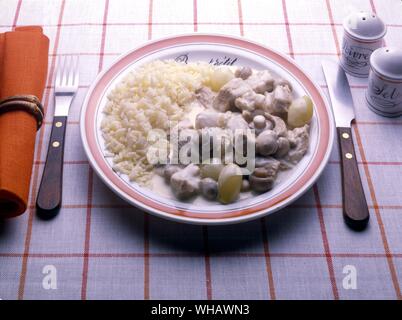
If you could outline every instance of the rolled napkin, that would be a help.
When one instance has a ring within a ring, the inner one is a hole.
[[[18,27],[13,31],[0,34],[0,218],[8,218],[20,215],[26,211],[29,194],[30,182],[33,164],[36,133],[41,124],[40,117],[44,115],[39,102],[42,98],[47,76],[49,40],[44,34],[41,27],[31,26],[29,27]]]

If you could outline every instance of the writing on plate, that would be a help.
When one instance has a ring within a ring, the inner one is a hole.
[[[211,57],[208,62],[210,64],[217,66],[224,65],[231,66],[235,64],[238,60],[238,58],[236,57],[232,57],[224,55],[225,56],[215,57]],[[189,57],[189,53],[185,53],[178,56],[174,59],[177,62],[182,62],[187,64],[188,62]]]

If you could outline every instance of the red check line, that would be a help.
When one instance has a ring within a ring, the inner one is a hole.
[[[335,56],[338,54],[335,52],[293,52],[292,55],[299,56]],[[58,56],[98,56],[101,54],[98,52],[79,52],[73,53],[75,52],[71,53],[65,53],[55,54]],[[106,52],[102,55],[109,56],[118,56],[122,54],[121,52]],[[244,31],[241,27],[241,31],[244,36]],[[193,24],[194,28],[194,29],[198,26],[194,24]],[[286,54],[291,55],[291,53],[287,52]],[[52,57],[52,54],[48,55]],[[237,24],[240,25],[240,23]],[[241,24],[244,25],[244,23]]]
[[[212,300],[212,283],[211,279],[212,279],[211,275],[210,256],[208,240],[208,230],[207,226],[203,226],[202,228],[202,232],[204,247],[204,253],[205,267],[206,287],[206,292],[207,300]]]
[[[335,300],[339,300],[339,294],[337,286],[336,281],[333,263],[332,256],[327,235],[322,207],[318,189],[317,184],[313,186],[314,197],[317,205],[317,212],[319,220],[322,237],[323,244],[328,268],[329,275],[334,298]]]
[[[68,121],[67,124],[70,125],[79,125],[79,121]],[[45,121],[44,124],[47,125],[52,125],[52,122],[50,121]]]
[[[148,23],[148,40],[152,39],[152,27],[153,23],[152,19],[153,13],[152,15],[153,9],[153,0],[149,0],[149,6]]]
[[[294,26],[342,26],[342,23],[315,22],[294,22],[290,23],[278,22],[254,22],[244,21],[242,25],[253,26],[283,26],[287,24]],[[46,28],[55,27],[74,27],[97,26],[101,26],[103,23],[82,22],[78,23],[65,23],[60,25],[58,24],[42,24],[42,27]],[[109,22],[106,26],[149,26],[149,22]],[[152,25],[159,26],[176,26],[181,25],[185,26],[189,25],[193,25],[193,22],[167,22],[153,22]],[[198,22],[198,25],[238,25],[238,22],[213,22],[206,21],[202,22]],[[402,24],[385,24],[389,27],[398,28],[402,28]],[[9,28],[13,26],[9,24],[4,24],[0,26],[2,28]]]
[[[20,13],[22,2],[22,0],[19,0],[17,4],[17,5],[14,17],[12,26],[11,26],[13,30],[17,25],[17,24]]]
[[[145,213],[144,218],[144,270],[144,300],[149,300],[150,298],[150,274],[149,243],[149,219],[147,215]]]
[[[36,197],[37,187],[39,176],[39,167],[36,167],[36,171],[34,167],[32,182],[31,193],[32,200],[31,201],[31,209],[29,212],[27,228],[24,246],[24,253],[29,254],[32,231],[32,227],[34,214],[34,205]],[[24,296],[27,269],[28,255],[22,259],[21,275],[20,273],[18,295],[18,299],[22,300]],[[48,78],[48,83],[53,83],[53,78],[56,60],[53,56],[51,63]],[[40,157],[43,144],[44,131],[43,127],[40,133],[38,145],[37,152],[38,157]],[[56,33],[55,42],[53,50],[54,53],[57,52],[60,36],[60,28],[58,28]],[[65,0],[63,0],[61,4],[60,9],[58,20],[60,24],[61,23],[63,16],[65,4]],[[50,96],[49,91],[47,91],[44,98],[45,114],[48,108]]]
[[[391,162],[393,161],[388,162],[368,161],[358,161],[359,166],[360,165],[364,165],[381,166],[401,166],[402,164],[402,162]],[[329,161],[329,164],[340,164],[340,161]]]
[[[99,65],[98,69],[100,73],[101,69],[102,71],[104,59],[105,53],[105,44],[107,28],[107,19],[109,4],[109,0],[105,0],[104,18],[103,19],[102,29],[101,48],[99,56]]]
[[[193,0],[193,22],[194,32],[197,32],[198,30],[198,15],[197,10],[198,12],[197,0]]]
[[[294,22],[290,23],[278,22],[260,22],[244,21],[242,25],[249,26],[283,26],[287,25],[298,26],[311,26],[315,27],[326,26],[333,26],[338,27],[343,25],[340,23],[316,22]],[[102,26],[102,23],[96,22],[78,22],[76,23],[64,23],[60,25],[58,24],[42,24],[42,27],[47,28],[62,27],[66,28],[73,27]],[[109,22],[107,27],[116,27],[120,26],[124,27],[135,26],[149,26],[149,22]],[[237,22],[230,22],[224,21],[220,22],[202,21],[197,22],[198,25],[227,26],[236,26],[240,24]],[[194,25],[194,22],[152,22],[152,25],[157,26],[189,26]],[[391,23],[386,26],[388,27],[393,28],[402,28],[402,24]],[[2,24],[0,27],[3,28],[11,28],[13,24]]]
[[[89,166],[88,179],[88,185],[87,198],[88,204],[86,209],[85,236],[84,247],[84,251],[83,268],[82,275],[81,296],[81,300],[86,300],[88,275],[89,263],[88,254],[89,256],[90,238],[90,234],[91,216],[92,204],[91,206],[92,201],[93,185],[93,171]]]
[[[376,14],[377,14],[377,12],[374,2],[374,0],[370,0],[370,4],[372,12]]]
[[[356,124],[361,125],[395,125],[402,125],[402,121],[355,121]]]
[[[91,86],[89,85],[79,85],[78,88],[81,89],[87,89]],[[46,85],[45,89],[48,90],[54,89],[54,85]]]
[[[242,36],[244,36],[244,27],[243,16],[242,5],[241,0],[239,0],[237,1],[238,9],[239,22],[240,34]]]
[[[98,52],[71,52],[69,53],[63,53],[49,54],[50,57],[54,56],[52,55],[61,56],[98,56],[102,55],[107,56],[116,56],[121,54],[122,53],[114,52],[102,52],[104,53]],[[104,27],[108,25],[106,24],[101,25]]]
[[[266,269],[268,279],[269,289],[270,296],[271,300],[276,300],[275,287],[270,257],[271,257],[269,249],[268,238],[266,224],[266,220],[267,219],[264,218],[260,219],[261,224],[261,228],[263,243],[264,252]]]
[[[335,45],[337,53],[338,57],[339,56],[341,52],[339,42],[337,36],[336,28],[334,24],[334,20],[331,6],[329,0],[326,0],[326,4],[329,18],[331,23],[331,28]]]
[[[88,205],[86,215],[85,239],[84,246],[84,253],[82,277],[81,296],[82,301],[87,299],[87,289],[88,275],[89,261],[88,256],[90,248],[90,238],[92,209],[93,191],[93,183],[94,173],[91,167],[88,165],[88,180],[87,201]],[[105,43],[107,28],[107,21],[109,6],[109,0],[105,0],[104,14],[103,18],[101,42],[99,59],[98,72],[102,70],[104,58]]]
[[[74,160],[72,161],[65,161],[64,160],[63,165],[87,165],[89,164],[88,160]],[[45,161],[34,161],[34,165],[44,165],[45,163]]]
[[[369,169],[368,165],[364,163],[364,169],[365,175],[367,180],[371,198],[375,209],[374,209],[380,231],[381,236],[384,248],[387,255],[387,261],[390,272],[393,285],[398,299],[402,299],[398,278],[393,260],[391,256],[389,256],[390,250],[384,226],[378,204],[374,186]],[[366,162],[365,152],[361,137],[358,126],[358,124],[354,125],[354,130],[361,158],[363,162]],[[337,37],[336,29],[333,26],[333,36],[336,46],[339,55],[340,53],[339,43]],[[329,0],[326,1],[328,12],[329,17],[331,22],[335,21],[334,20],[331,7]],[[374,11],[375,9],[374,4],[372,1],[371,3]]]
[[[367,85],[352,85],[354,84],[350,85],[350,88],[355,89],[366,89],[367,87]],[[325,84],[321,84],[320,87],[323,88],[327,89],[329,87]],[[338,55],[337,53],[336,55]]]
[[[284,15],[286,30],[287,38],[289,50],[289,54],[294,60],[294,52],[292,40],[291,35],[289,22],[287,9],[286,0],[282,0],[283,13]]]

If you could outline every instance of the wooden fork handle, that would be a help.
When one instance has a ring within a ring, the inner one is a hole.
[[[63,116],[55,116],[53,120],[52,129],[48,149],[47,157],[38,194],[36,203],[38,215],[44,218],[50,218],[57,215],[62,203],[63,166],[64,152],[64,144],[67,120],[67,117]]]
[[[361,230],[365,228],[369,220],[369,212],[364,192],[362,185],[357,163],[352,136],[351,128],[345,127],[338,127],[337,130],[340,149],[341,160],[342,178],[343,208],[343,215],[347,225],[356,230]]]

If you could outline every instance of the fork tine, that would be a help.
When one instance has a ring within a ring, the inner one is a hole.
[[[75,57],[74,72],[74,86],[78,86],[79,80],[79,56],[77,56]]]
[[[72,60],[73,59],[72,56],[69,56],[67,59],[66,65],[67,75],[67,81],[66,85],[68,86],[72,86],[73,80]]]
[[[66,62],[65,57],[61,57],[60,60],[60,73],[59,86],[64,86],[66,81],[66,72],[65,68]]]
[[[75,86],[76,84],[76,77],[77,73],[76,64],[77,56],[71,56],[70,65],[70,80],[69,84],[72,86]]]
[[[69,91],[78,89],[79,77],[79,67],[78,63],[79,59],[77,55],[69,55],[64,57],[60,57],[56,69],[55,84],[56,90],[60,90],[64,91],[67,90]]]

